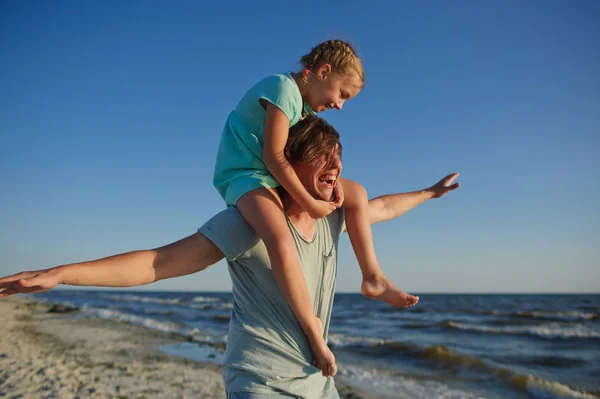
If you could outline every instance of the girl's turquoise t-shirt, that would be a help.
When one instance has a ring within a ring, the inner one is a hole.
[[[315,114],[308,104],[304,105],[298,86],[291,76],[287,74],[279,74],[265,78],[252,87],[242,98],[237,106],[228,116],[222,135],[219,146],[213,180],[213,184],[225,201],[228,206],[233,206],[242,195],[254,189],[262,187],[272,188],[280,186],[269,171],[263,160],[264,132],[264,123],[266,115],[266,109],[261,100],[267,101],[278,107],[289,118],[289,127],[295,125],[307,113]]]

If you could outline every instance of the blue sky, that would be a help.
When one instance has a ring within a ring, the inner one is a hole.
[[[373,227],[379,261],[390,278],[409,292],[600,292],[599,152],[600,148],[600,3],[593,1],[537,1],[376,2],[372,3],[342,1],[318,2],[178,2],[6,1],[0,5],[0,261],[0,275],[102,257],[116,253],[163,245],[188,235],[224,206],[211,182],[218,140],[227,115],[251,84],[270,74],[298,70],[298,59],[317,43],[335,37],[351,41],[362,56],[367,78],[365,89],[341,110],[321,114],[340,131],[344,148],[344,175],[365,185],[371,196],[422,189],[450,172],[460,171],[462,188],[442,199],[430,201],[400,219]],[[205,272],[144,287],[150,289],[189,290],[229,290],[231,285],[224,262]],[[358,292],[361,276],[346,236],[339,255],[338,291]]]

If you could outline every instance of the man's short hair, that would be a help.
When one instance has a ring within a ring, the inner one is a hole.
[[[320,159],[324,156],[328,163],[332,163],[336,154],[341,157],[342,147],[339,138],[339,134],[334,127],[327,123],[324,119],[311,115],[309,115],[292,127],[290,129],[287,143],[285,149],[285,157],[291,163],[312,163]]]

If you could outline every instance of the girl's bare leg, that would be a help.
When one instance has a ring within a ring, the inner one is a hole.
[[[299,262],[295,243],[286,220],[281,200],[274,190],[259,188],[247,193],[239,199],[236,205],[244,218],[257,233],[264,242],[268,252],[274,277],[287,302],[303,329],[309,340],[319,366],[324,375],[330,376],[330,370],[335,367],[335,357],[326,344],[323,336],[323,332],[313,312],[307,285]]]
[[[350,240],[361,269],[362,275],[361,293],[367,297],[381,300],[393,306],[401,308],[414,305],[418,302],[418,298],[401,290],[386,278],[379,265],[376,258],[368,212],[368,198],[366,190],[360,184],[346,179],[340,178],[338,182],[343,185],[344,197],[344,206],[346,213],[346,225]]]

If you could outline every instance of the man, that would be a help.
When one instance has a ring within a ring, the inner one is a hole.
[[[311,365],[313,357],[307,338],[274,280],[265,246],[235,208],[230,208],[215,216],[191,236],[166,246],[150,250],[135,251],[98,260],[21,273],[0,279],[0,298],[19,293],[46,291],[59,284],[122,287],[136,286],[201,271],[226,256],[233,285],[234,300],[224,364],[224,379],[229,398],[291,397],[312,398],[338,398],[333,379],[322,375],[320,370]],[[295,241],[316,317],[322,321],[324,338],[327,337],[335,287],[338,238],[344,229],[344,209],[339,209],[327,217],[315,221],[287,193],[281,191],[282,205],[288,217],[289,226]],[[319,199],[330,200],[341,166],[335,149],[341,149],[338,133],[322,119],[310,116],[290,130],[286,154],[296,173],[309,193]],[[431,198],[439,198],[460,185],[451,183],[459,174],[451,174],[430,188],[415,192],[382,196],[369,201],[369,216],[372,223],[393,219]]]

